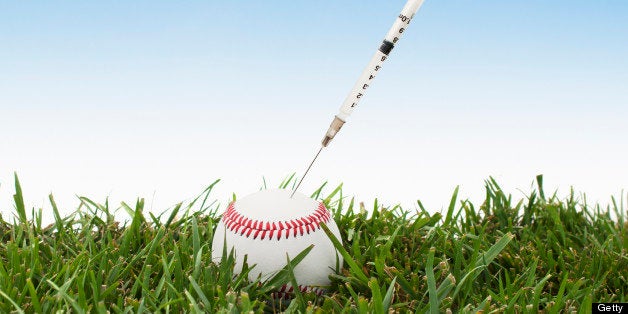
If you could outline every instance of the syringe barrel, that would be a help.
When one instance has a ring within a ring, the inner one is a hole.
[[[388,55],[398,41],[418,9],[425,0],[409,0],[404,7],[385,37],[382,44],[371,59],[369,63],[362,73],[354,86],[344,101],[337,116],[341,120],[345,121],[357,106],[359,102],[364,95],[367,88],[371,85],[373,80],[382,66],[383,62],[387,59]]]
[[[394,44],[397,42],[414,16],[417,11],[424,1],[425,0],[409,0],[406,4],[399,15],[395,22],[385,37],[385,41],[386,40]]]
[[[381,68],[383,63],[388,56],[381,51],[377,50],[353,87],[341,106],[337,117],[345,121],[357,106],[359,102],[364,95],[366,91]]]

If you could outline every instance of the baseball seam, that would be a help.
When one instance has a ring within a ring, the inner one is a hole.
[[[294,287],[284,284],[278,291],[272,292],[272,297],[276,299],[285,299],[291,297],[294,293]],[[304,293],[314,292],[316,295],[320,296],[326,292],[325,289],[313,286],[299,285],[298,287],[301,292]]]
[[[293,219],[280,221],[265,221],[246,217],[236,210],[232,201],[223,216],[222,221],[228,230],[240,235],[248,238],[252,236],[254,240],[260,237],[260,241],[266,238],[270,240],[274,237],[279,241],[283,235],[285,239],[292,237],[302,236],[316,230],[320,229],[320,222],[327,223],[330,219],[330,213],[321,202],[318,207],[311,215]]]

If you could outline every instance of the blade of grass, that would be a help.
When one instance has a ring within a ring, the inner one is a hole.
[[[433,266],[435,251],[435,247],[431,247],[429,252],[425,270],[427,279],[428,286],[429,302],[430,307],[429,309],[430,313],[435,314],[439,314],[439,305],[438,296],[436,290],[436,284],[433,270]]]
[[[18,214],[18,216],[20,223],[27,224],[28,220],[26,214],[25,207],[22,190],[21,185],[18,178],[17,173],[14,173],[15,194],[13,196],[14,201],[16,210]]]
[[[292,301],[297,303],[300,312],[304,313],[306,311],[304,298],[300,288],[296,280],[294,272],[294,268],[291,262],[290,257],[286,253],[286,259],[287,273],[291,284],[293,288],[293,292],[295,297]]]
[[[452,299],[456,297],[467,280],[474,280],[479,274],[478,270],[483,269],[489,264],[493,261],[493,260],[508,244],[513,238],[513,234],[508,233],[501,238],[487,251],[479,256],[475,262],[476,263],[470,264],[475,267],[468,270],[463,278],[457,286],[452,295]]]
[[[391,305],[391,303],[393,299],[394,291],[396,289],[394,289],[396,282],[397,277],[395,276],[391,282],[384,297],[383,302],[383,312],[385,313],[389,313]]]
[[[454,210],[455,210],[455,207],[459,190],[459,186],[456,186],[456,187],[450,201],[445,220],[443,224],[443,226],[448,226],[451,224]]]
[[[384,314],[383,303],[383,299],[381,293],[381,292],[378,281],[375,277],[371,277],[369,281],[368,285],[371,290],[371,298],[373,309],[373,313],[378,314]]]
[[[352,274],[358,279],[367,287],[369,280],[367,276],[353,259],[342,245],[341,243],[324,223],[319,224],[332,242],[337,251],[343,256],[344,260],[349,266],[352,271]]]
[[[271,278],[268,280],[261,290],[265,293],[268,293],[277,289],[288,282],[290,279],[288,272],[289,267],[295,267],[307,256],[314,246],[313,244],[302,251],[296,256],[289,261],[286,265]]]
[[[14,306],[15,310],[17,313],[24,314],[24,312],[21,308],[14,300],[10,298],[11,297],[4,292],[5,291],[0,290],[0,296],[4,297],[7,301],[8,301]]]

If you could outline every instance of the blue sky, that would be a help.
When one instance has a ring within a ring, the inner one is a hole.
[[[12,171],[19,173],[31,206],[43,207],[48,193],[53,192],[65,209],[77,207],[76,194],[90,196],[99,201],[110,195],[113,203],[145,196],[156,212],[192,196],[216,178],[224,180],[214,197],[225,200],[232,191],[242,196],[258,190],[264,176],[275,185],[288,173],[303,171],[337,109],[399,12],[405,1],[230,1],[142,1],[126,2],[33,1],[0,3],[0,208],[5,213],[11,209]],[[435,211],[445,206],[454,187],[461,184],[461,196],[481,201],[483,180],[492,175],[517,197],[528,191],[535,175],[543,173],[550,188],[566,193],[571,185],[602,203],[628,187],[627,145],[628,69],[628,4],[624,1],[426,1],[356,111],[313,170],[302,191],[310,192],[327,179],[333,185],[344,181],[346,192],[369,202],[375,197],[412,208],[418,198]]]

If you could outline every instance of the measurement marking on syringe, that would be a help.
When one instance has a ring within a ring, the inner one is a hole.
[[[402,14],[400,14],[399,17],[402,20],[400,21],[407,23],[405,24],[409,24],[411,20],[412,19]]]

